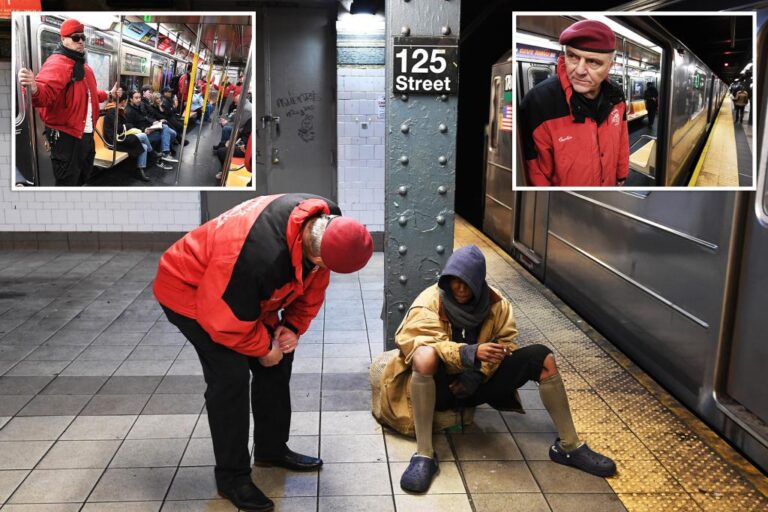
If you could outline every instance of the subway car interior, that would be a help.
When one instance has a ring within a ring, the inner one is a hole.
[[[729,93],[742,86],[751,91],[752,35],[752,16],[715,15],[692,18],[673,16],[617,16],[589,15],[611,27],[616,35],[616,56],[608,77],[624,90],[629,134],[629,175],[624,186],[750,186],[753,180],[752,137],[751,122],[737,124],[731,133],[713,129],[718,118],[732,120]],[[515,46],[517,67],[516,100],[521,101],[532,87],[554,75],[557,60],[563,49],[558,40],[560,32],[581,18],[577,16],[527,16],[523,14],[516,18]],[[707,145],[710,135],[716,140],[730,137],[732,146],[743,150],[722,155]],[[517,180],[525,185],[524,165],[519,161]],[[705,44],[700,39],[701,30],[711,35]],[[649,112],[648,101],[659,104]],[[723,115],[719,116],[724,99],[727,103]]]
[[[242,120],[231,89],[241,89],[251,97],[251,52],[253,33],[252,16],[151,16],[98,14],[82,15],[86,37],[86,62],[93,70],[99,90],[109,91],[116,82],[127,98],[135,90],[144,95],[143,89],[149,88],[148,101],[159,108],[164,90],[168,90],[176,105],[168,123],[176,131],[172,159],[180,162],[164,162],[151,154],[146,169],[149,182],[136,177],[136,158],[114,147],[110,135],[105,137],[104,116],[115,104],[109,99],[100,104],[100,117],[95,129],[96,154],[93,172],[86,185],[97,187],[163,186],[199,187],[245,187],[251,182],[250,172],[245,168],[243,154],[238,148],[246,144],[252,123],[250,111],[243,109]],[[17,186],[54,186],[49,146],[45,134],[45,126],[27,94],[16,88],[16,138]],[[59,27],[69,16],[63,15],[31,14],[15,17],[16,69],[29,68],[36,74],[60,42]],[[244,129],[234,131],[225,139],[219,120],[228,117]],[[179,78],[189,72],[193,80]],[[159,146],[153,146],[153,152],[159,152]],[[207,110],[201,107],[207,101]]]

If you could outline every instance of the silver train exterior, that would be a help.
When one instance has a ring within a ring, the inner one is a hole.
[[[486,128],[485,145],[484,204],[484,230],[498,240],[511,241],[511,232],[513,216],[512,167],[512,147],[513,143],[511,117],[513,86],[512,51],[510,50],[492,66],[489,123]],[[505,250],[511,250],[511,245],[503,245]]]
[[[768,317],[765,313],[768,300],[768,133],[761,115],[757,132],[760,145],[757,192],[669,191],[621,192],[512,192],[511,197],[511,240],[501,231],[484,226],[484,231],[509,252],[513,257],[679,400],[762,469],[768,472],[768,388],[764,382],[768,363]],[[756,62],[759,91],[768,84],[768,54],[762,52]],[[703,116],[677,126],[699,131],[706,129]],[[755,102],[761,113],[768,111],[768,101],[764,93]],[[758,47],[766,48],[768,32],[765,25],[758,36]]]
[[[49,153],[45,150],[44,124],[31,104],[16,88],[15,118],[16,138],[16,168],[28,180],[43,186],[54,186],[54,180]],[[20,16],[15,18],[16,48],[14,78],[14,82],[20,68],[25,67],[37,73],[45,60],[60,41],[59,25],[64,19],[53,16]],[[119,66],[117,53],[118,37],[115,33],[96,30],[86,26],[86,56],[88,65],[93,68],[99,87],[108,91],[118,78]],[[150,69],[158,65],[164,70],[173,69],[180,60],[170,55],[156,51],[153,47],[123,38],[124,52],[134,48],[139,49],[144,53],[151,53]]]
[[[659,124],[656,153],[657,157],[655,184],[659,186],[684,186],[699,153],[704,144],[727,91],[727,85],[721,80],[681,42],[649,17],[623,18],[634,31],[658,43],[664,53],[659,90],[660,99]],[[554,73],[554,65],[523,58],[517,58],[518,102],[536,84]],[[552,33],[549,37],[556,41],[558,34]],[[562,18],[569,25],[573,20]],[[561,25],[554,24],[555,29]]]

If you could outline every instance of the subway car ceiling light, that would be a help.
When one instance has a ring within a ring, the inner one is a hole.
[[[558,43],[545,38],[540,37],[521,32],[517,32],[514,36],[516,43],[521,43],[550,49],[558,51],[562,50],[562,46]]]

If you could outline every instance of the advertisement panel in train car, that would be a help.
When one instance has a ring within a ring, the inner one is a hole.
[[[455,94],[458,90],[458,37],[395,37],[394,50],[393,91],[398,94]]]

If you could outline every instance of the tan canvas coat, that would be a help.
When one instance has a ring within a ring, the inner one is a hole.
[[[435,284],[422,292],[412,304],[396,333],[395,341],[400,352],[398,356],[391,359],[384,369],[381,380],[380,412],[376,417],[378,421],[406,435],[414,435],[414,429],[410,390],[411,362],[415,349],[423,344],[434,347],[445,366],[448,374],[457,374],[464,371],[460,357],[460,348],[466,344],[451,341],[451,325],[443,309],[440,299],[438,286]],[[510,304],[491,287],[490,295],[491,301],[490,312],[483,323],[478,337],[479,343],[494,342],[516,349],[517,345],[514,341],[518,333]],[[484,381],[488,380],[498,368],[498,364],[483,362],[480,369],[485,376]]]

